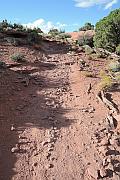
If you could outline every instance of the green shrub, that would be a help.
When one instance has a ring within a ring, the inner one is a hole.
[[[110,52],[114,52],[116,49],[116,48],[120,43],[120,9],[115,9],[117,10],[112,11],[109,15],[101,20],[96,24],[94,40],[94,45],[97,47],[101,47],[110,51]]]
[[[1,22],[0,23],[0,29],[2,32],[5,28],[9,27],[9,24],[6,19]]]
[[[120,73],[118,73],[119,74],[116,74],[115,78],[119,84],[120,82]]]
[[[120,63],[116,61],[115,63],[114,61],[110,63],[109,66],[109,70],[113,72],[119,72],[120,70]]]
[[[58,29],[52,29],[47,33],[54,37],[55,36],[61,33],[59,31]]]
[[[81,46],[88,45],[92,47],[93,45],[93,37],[92,37],[85,35],[83,37],[79,37],[77,41],[77,43]]]
[[[25,59],[23,54],[17,53],[15,55],[14,53],[11,57],[12,60],[16,62],[25,62]]]
[[[24,27],[20,24],[18,24],[14,23],[13,25],[13,29],[17,29],[19,31],[23,31],[24,29]]]
[[[85,25],[83,27],[79,28],[79,31],[85,31],[90,30],[94,30],[94,25],[92,25],[92,24],[88,22],[89,23],[85,23]]]
[[[120,43],[116,48],[116,52],[119,56],[120,54]]]
[[[108,75],[103,71],[101,71],[100,74],[101,81],[99,85],[99,88],[103,90],[105,90],[112,87],[113,83],[113,82],[110,76]]]
[[[40,37],[36,31],[32,31],[28,33],[28,44],[32,45],[34,43],[40,43]]]
[[[83,46],[84,49],[86,54],[90,54],[94,53],[94,50],[88,45]]]

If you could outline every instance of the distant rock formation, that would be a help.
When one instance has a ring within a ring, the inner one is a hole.
[[[93,30],[87,30],[89,31],[83,31],[75,32],[71,32],[67,33],[70,34],[72,39],[75,40],[83,39],[83,37],[86,37],[93,38],[95,34],[95,31]]]

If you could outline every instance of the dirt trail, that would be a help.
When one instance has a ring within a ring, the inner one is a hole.
[[[0,180],[89,180],[93,179],[88,172],[89,166],[94,169],[98,169],[96,162],[101,161],[91,139],[96,129],[101,125],[101,121],[106,117],[107,109],[99,103],[96,98],[96,82],[100,80],[98,79],[85,78],[80,71],[76,61],[76,57],[65,54],[59,54],[53,53],[49,54],[39,53],[35,51],[20,48],[19,51],[24,52],[30,61],[17,67],[12,67],[1,72],[0,77],[1,86],[0,95],[0,100],[1,104],[0,109],[1,114],[0,115],[1,122],[0,133],[1,140],[0,145]],[[90,94],[86,93],[90,83],[92,83],[92,89]]]

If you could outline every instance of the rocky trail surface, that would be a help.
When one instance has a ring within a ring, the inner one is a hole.
[[[69,53],[54,51],[54,47],[50,52],[44,52],[24,47],[1,46],[0,49],[2,53],[3,59],[7,64],[7,68],[0,69],[0,180],[95,180],[99,179],[118,180],[120,179],[120,133],[119,125],[120,119],[119,113],[116,117],[117,121],[116,127],[114,127],[114,121],[108,122],[105,117],[109,114],[108,108],[95,97],[98,91],[97,84],[99,82],[99,78],[86,78],[79,70],[78,58],[88,58],[82,53],[78,55],[70,55]],[[24,53],[27,60],[26,62],[21,64],[11,63],[9,58],[10,54],[15,52]],[[91,68],[97,72],[104,67],[104,61],[100,61],[96,62],[91,62]],[[120,102],[119,104],[120,95],[119,91],[110,94],[113,99],[118,106],[118,110],[120,107]]]

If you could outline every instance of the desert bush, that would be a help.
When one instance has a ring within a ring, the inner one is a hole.
[[[75,42],[80,46],[84,46],[85,45],[83,36],[81,39],[81,37]]]
[[[89,32],[82,32],[79,36],[77,42],[79,45],[79,46],[90,45],[88,46],[93,47],[93,31]]]
[[[115,72],[119,72],[120,70],[120,63],[116,61],[113,61],[112,63],[111,61],[108,67],[110,71]]]
[[[101,71],[100,74],[101,81],[99,85],[99,87],[101,90],[105,90],[111,88],[113,84],[113,81],[110,76],[103,71]]]
[[[84,37],[84,45],[88,45],[92,47],[93,47],[93,37],[90,37],[86,35]]]
[[[63,40],[68,38],[72,38],[70,37],[72,36],[66,33],[63,33],[59,34],[60,39],[64,39]]]
[[[120,81],[120,72],[118,74],[117,72],[115,78],[119,83]]]
[[[120,83],[120,72],[118,73],[117,74],[116,72],[115,79],[119,85]]]
[[[60,31],[57,29],[51,29],[48,33],[48,35],[52,37],[57,39],[58,40],[68,40],[66,39],[71,38],[71,35],[70,35],[64,32],[66,31],[62,30],[64,31],[60,30]]]
[[[110,77],[109,76],[105,76],[101,81],[99,85],[101,89],[106,89],[111,88],[113,84],[112,85],[112,81]]]
[[[11,58],[13,61],[18,62],[25,62],[25,56],[23,54],[19,53],[16,53],[12,55]]]
[[[39,43],[40,41],[40,37],[36,31],[32,31],[28,33],[28,39],[27,37],[28,41],[28,45],[29,43],[30,45],[34,43]]]
[[[12,28],[15,29],[17,29],[19,31],[24,31],[24,27],[20,24],[14,23]]]
[[[94,25],[92,25],[92,24],[88,22],[86,23],[85,24],[83,27],[79,28],[79,31],[85,31],[90,30],[94,30]]]
[[[59,31],[58,29],[52,29],[47,33],[53,36],[55,36],[61,33]]]
[[[95,53],[88,55],[87,56],[88,60],[95,61],[97,57]]]
[[[0,30],[2,31],[6,30],[7,31],[14,29],[16,30],[16,28],[19,32],[19,30],[22,31],[24,30],[24,27],[20,24],[13,23],[15,24],[8,23],[8,21],[6,19],[4,20],[0,23]]]
[[[89,55],[87,56],[88,60],[94,60],[93,57],[94,56]]]
[[[120,54],[120,43],[116,48],[116,52],[119,56]]]
[[[92,47],[93,45],[93,37],[90,37],[86,35],[82,36],[84,37],[79,37],[77,41],[77,42],[79,45],[80,46],[88,45]]]
[[[92,49],[89,45],[87,45],[83,46],[84,49],[86,54],[90,54],[94,53],[93,47]]]
[[[96,24],[94,40],[94,45],[97,47],[101,47],[110,51],[110,52],[114,52],[116,48],[120,43],[120,9],[118,9],[113,11],[106,17],[105,17]]]
[[[0,23],[0,30],[2,31],[6,28],[10,26],[10,25],[7,21],[6,19],[4,20]]]
[[[95,73],[87,71],[86,71],[83,73],[85,77],[89,77],[94,78],[96,77]]]
[[[19,38],[7,37],[5,38],[4,38],[7,42],[8,43],[14,46],[19,46],[21,43]]]

